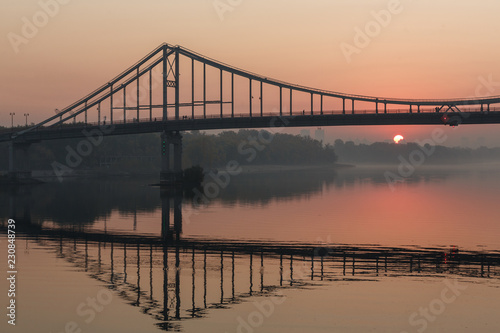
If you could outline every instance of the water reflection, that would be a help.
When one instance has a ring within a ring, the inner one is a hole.
[[[313,287],[325,283],[383,278],[388,277],[417,276],[426,277],[445,274],[491,278],[500,278],[500,253],[487,253],[461,252],[454,248],[446,252],[435,249],[412,249],[316,247],[261,244],[202,242],[191,240],[166,240],[159,237],[140,237],[48,229],[24,228],[24,235],[32,242],[51,249],[60,257],[71,263],[93,278],[105,284],[130,305],[140,308],[141,312],[156,319],[160,328],[167,331],[181,329],[181,321],[193,318],[206,317],[212,310],[228,308],[253,296],[276,296],[279,289]]]
[[[47,184],[35,187],[21,187],[1,192],[2,202],[8,202],[8,207],[1,214],[16,219],[19,229],[27,240],[53,250],[54,254],[79,268],[89,276],[109,286],[122,300],[158,321],[158,327],[167,331],[182,331],[182,321],[207,316],[218,309],[225,309],[258,296],[277,296],[281,290],[316,287],[341,281],[372,280],[394,277],[450,275],[499,279],[500,275],[500,252],[465,251],[459,248],[402,247],[293,244],[285,242],[257,241],[249,242],[194,238],[183,235],[183,207],[187,200],[179,191],[168,191],[146,186],[144,179],[130,182],[93,181],[73,184]],[[273,198],[286,200],[319,192],[331,186],[343,188],[362,182],[380,183],[378,176],[362,175],[346,172],[340,176],[334,173],[316,174],[310,182],[294,173],[283,175],[250,175],[243,177],[221,194],[219,201],[230,205],[238,202],[265,205]],[[161,210],[157,223],[162,226],[160,235],[101,231],[88,227],[97,220],[109,216],[116,210],[133,215],[134,231],[141,213],[151,211]],[[435,177],[451,177],[449,171]],[[47,227],[47,220],[55,223]]]
[[[61,183],[51,182],[36,186],[0,187],[0,220],[15,217],[19,219],[30,218],[32,222],[40,224],[48,220],[60,225],[76,224],[80,226],[91,225],[97,220],[109,218],[113,211],[117,211],[121,214],[133,216],[134,230],[137,226],[137,216],[142,213],[153,212],[160,208],[164,212],[169,204],[172,210],[179,205],[165,201],[165,195],[159,195],[160,189],[148,185],[156,182],[156,178],[136,178],[118,179],[109,179],[67,180]],[[210,200],[209,205],[219,202],[229,206],[239,203],[264,206],[272,200],[294,200],[298,198],[308,198],[315,194],[321,193],[332,187],[342,189],[365,183],[387,186],[387,180],[384,175],[387,168],[374,169],[370,168],[352,168],[339,171],[328,169],[317,169],[310,171],[294,170],[278,172],[263,172],[239,175],[233,178],[227,187],[222,190],[216,198]],[[408,185],[440,181],[453,177],[460,177],[466,170],[441,169],[423,170],[405,179]],[[185,204],[192,204],[192,196],[185,199]]]
[[[132,180],[123,181],[95,180],[55,183],[48,183],[35,186],[25,186],[0,188],[0,219],[16,217],[19,219],[30,218],[33,223],[42,223],[48,220],[60,225],[74,224],[83,226],[92,224],[98,219],[108,217],[111,211],[116,210],[125,214],[134,214],[153,211],[159,207],[159,197],[157,191],[147,186],[144,180]],[[4,206],[6,202],[10,204]]]

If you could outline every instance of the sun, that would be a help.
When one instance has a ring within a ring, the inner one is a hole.
[[[394,136],[394,138],[393,139],[396,144],[397,144],[402,140],[404,140],[404,137],[403,136],[398,134],[399,135]]]

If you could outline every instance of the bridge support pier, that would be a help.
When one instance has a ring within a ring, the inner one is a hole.
[[[22,187],[14,187],[9,189],[9,213],[8,217],[20,223],[22,222],[24,226],[30,225],[32,220],[31,215],[30,203],[32,198],[31,187],[20,186]]]
[[[28,150],[31,144],[29,143],[21,143],[9,142],[9,167],[8,176],[11,182],[27,182],[32,180],[32,174],[29,163],[29,157]]]
[[[161,135],[162,153],[161,161],[160,184],[163,185],[174,185],[182,182],[182,135],[178,132],[171,132],[163,131]]]

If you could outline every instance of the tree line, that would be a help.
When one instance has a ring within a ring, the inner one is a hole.
[[[411,142],[400,144],[381,142],[377,142],[370,144],[356,144],[352,141],[345,142],[337,138],[334,144],[334,148],[339,157],[339,162],[355,164],[397,164],[401,163],[401,158],[408,160],[412,156],[415,158],[424,156],[425,160],[425,164],[450,165],[472,163],[494,162],[500,160],[500,148],[494,148],[480,147],[475,149],[460,147],[448,147],[440,145],[435,145],[425,144],[422,146],[416,143]]]
[[[236,160],[242,165],[297,165],[330,164],[335,163],[338,159],[333,147],[307,137],[288,134],[273,134],[269,131],[247,130],[236,131],[226,131],[216,134],[209,134],[196,131],[183,133],[183,168],[199,165],[206,169],[225,166],[229,160]],[[148,134],[113,136],[105,137],[100,144],[94,147],[91,154],[82,158],[80,163],[72,169],[109,169],[127,172],[135,171],[144,172],[159,172],[161,155],[160,134]],[[81,139],[61,139],[34,144],[29,148],[30,165],[33,170],[50,170],[54,162],[65,164],[70,151],[75,151]],[[8,169],[8,144],[3,142],[0,146],[0,168],[4,170]]]

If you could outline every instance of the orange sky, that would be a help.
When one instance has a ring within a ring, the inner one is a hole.
[[[468,97],[476,94],[480,85],[487,81],[500,82],[500,43],[495,32],[500,31],[500,2],[492,0],[477,2],[457,0],[425,1],[398,0],[317,1],[223,0],[161,1],[97,0],[3,0],[0,9],[0,30],[3,36],[0,51],[0,124],[10,125],[10,112],[16,112],[15,123],[24,123],[23,113],[30,113],[30,121],[37,122],[53,114],[55,108],[61,109],[106,82],[161,43],[179,44],[208,56],[251,71],[294,83],[341,92],[390,97],[429,98]],[[409,128],[352,127],[343,129],[329,128],[327,135],[345,138],[365,138],[370,141],[389,138],[400,132],[410,131],[412,136],[424,138],[433,129],[428,127]],[[461,144],[464,136],[471,142],[478,142],[482,136],[485,145],[500,145],[497,125],[485,127],[473,126],[453,131],[451,143]],[[500,83],[479,89],[482,95],[500,95]],[[370,32],[369,41],[362,45],[355,40],[357,29]],[[26,21],[39,24],[36,32],[23,30]],[[358,51],[345,58],[345,45],[355,46]],[[25,38],[22,44],[13,45],[13,35]]]

